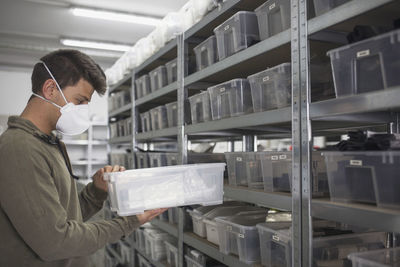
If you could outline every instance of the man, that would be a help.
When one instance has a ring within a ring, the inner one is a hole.
[[[32,75],[32,88],[33,94],[26,107],[20,116],[9,117],[8,128],[0,138],[0,266],[9,267],[62,266],[85,267],[89,265],[87,256],[109,243],[115,242],[131,233],[135,228],[162,213],[165,209],[149,211],[137,216],[121,217],[108,221],[87,222],[88,219],[100,210],[107,195],[107,184],[103,179],[104,172],[123,171],[123,166],[107,166],[97,171],[93,178],[93,182],[88,184],[79,195],[64,144],[57,139],[51,132],[56,129],[62,133],[71,135],[83,133],[89,126],[88,104],[94,91],[102,95],[106,90],[105,75],[99,66],[88,56],[76,50],[59,50],[46,55],[34,67]]]

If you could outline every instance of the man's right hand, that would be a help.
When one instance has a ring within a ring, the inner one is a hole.
[[[162,209],[157,209],[145,211],[143,214],[140,214],[136,215],[141,225],[152,220],[154,218],[166,211],[169,209],[167,208],[160,208]]]

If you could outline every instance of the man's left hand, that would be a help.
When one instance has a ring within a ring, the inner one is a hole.
[[[97,188],[106,192],[108,191],[108,186],[107,181],[104,181],[104,173],[107,172],[114,172],[125,171],[125,168],[122,166],[117,165],[113,166],[106,166],[98,170],[94,175],[92,179],[93,179],[93,182],[96,187]]]

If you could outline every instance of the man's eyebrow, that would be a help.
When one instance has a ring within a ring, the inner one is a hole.
[[[79,96],[80,96],[85,99],[85,100],[89,102],[90,101],[86,96],[79,94]]]

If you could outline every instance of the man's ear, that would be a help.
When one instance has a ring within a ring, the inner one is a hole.
[[[44,83],[42,87],[42,91],[43,97],[49,100],[53,100],[56,96],[58,94],[56,94],[58,89],[57,88],[54,81],[51,79],[47,79]]]

